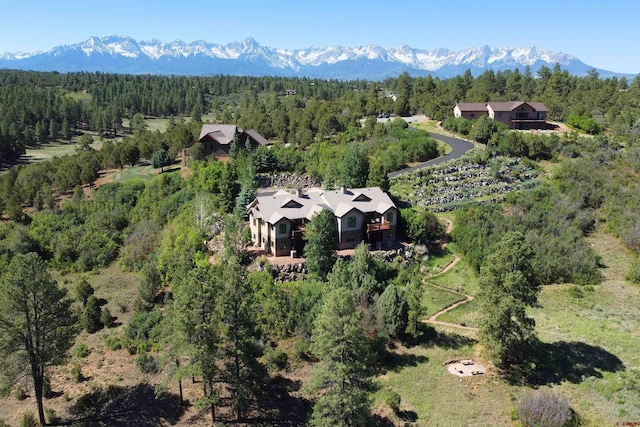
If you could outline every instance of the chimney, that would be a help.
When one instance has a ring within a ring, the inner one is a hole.
[[[341,190],[342,194],[347,194],[347,186],[343,184],[341,186]]]
[[[298,198],[302,198],[303,197],[303,193],[301,188],[299,187],[297,188],[296,189],[296,195]]]

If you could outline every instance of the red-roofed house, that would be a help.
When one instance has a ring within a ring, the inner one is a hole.
[[[456,118],[461,117],[468,119],[475,119],[484,116],[488,116],[495,120],[505,123],[510,129],[539,129],[547,127],[546,120],[548,110],[542,102],[509,101],[511,102],[466,103],[457,103],[454,107],[454,115]]]

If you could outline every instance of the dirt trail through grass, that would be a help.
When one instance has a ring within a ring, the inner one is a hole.
[[[440,310],[428,318],[421,321],[424,323],[433,324],[467,330],[473,331],[477,331],[477,328],[454,323],[440,321],[436,320],[439,316],[456,308],[463,304],[467,303],[474,300],[474,296],[470,295],[431,283],[426,280],[422,282],[429,286],[457,295],[463,296],[466,299],[454,303]],[[439,272],[431,277],[436,277],[446,273],[452,269],[457,264],[460,258],[455,254],[453,260]],[[453,227],[453,223],[451,221],[447,221],[446,230],[446,237],[442,245],[442,249],[446,249],[446,243]]]
[[[423,323],[433,324],[467,330],[474,331],[479,330],[476,328],[454,323],[440,321],[436,320],[439,316],[458,307],[463,304],[470,302],[475,298],[471,295],[468,295],[463,293],[424,281],[426,285],[442,290],[447,292],[465,297],[465,299],[454,303],[440,310],[428,318],[423,320]],[[454,256],[454,259],[441,271],[432,277],[444,274],[454,267],[460,259],[458,256]]]

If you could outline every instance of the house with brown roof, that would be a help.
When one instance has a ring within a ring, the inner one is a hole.
[[[488,116],[495,120],[505,123],[510,129],[542,129],[547,127],[546,121],[548,110],[542,102],[516,101],[508,102],[468,103],[456,103],[454,107],[454,116],[457,118],[462,117],[471,120],[484,116]]]
[[[323,210],[329,210],[336,219],[338,234],[338,249],[354,248],[363,241],[379,248],[387,247],[396,240],[398,217],[398,209],[386,193],[377,187],[347,189],[343,187],[338,190],[325,190],[313,188],[305,192],[297,189],[294,193],[284,190],[271,194],[258,196],[247,208],[249,213],[249,222],[253,244],[268,253],[277,256],[302,255],[304,251],[304,236],[306,224],[318,213]]]
[[[242,130],[235,125],[229,124],[203,124],[200,135],[198,140],[203,144],[206,155],[213,154],[216,156],[228,156],[232,142],[236,140],[240,147],[244,148],[247,144],[247,139],[253,150],[261,145],[268,145],[269,141],[253,129]]]

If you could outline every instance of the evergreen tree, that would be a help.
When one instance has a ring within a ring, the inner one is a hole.
[[[534,256],[533,251],[520,232],[509,232],[501,239],[494,252],[488,259],[481,271],[479,282],[480,288],[478,299],[482,316],[480,324],[480,336],[489,352],[499,366],[505,367],[511,364],[520,364],[524,362],[533,339],[535,320],[526,316],[526,308],[536,306],[539,289],[530,261]]]
[[[221,338],[221,326],[218,307],[220,295],[220,282],[218,273],[212,266],[205,269],[195,269],[177,277],[172,286],[173,301],[167,308],[168,313],[164,326],[164,339],[170,343],[168,351],[175,363],[175,368],[172,373],[172,377],[178,380],[182,391],[181,381],[185,378],[197,376],[202,378],[203,395],[196,402],[196,407],[209,409],[213,425],[216,420],[216,406],[220,399],[217,385],[220,375],[219,365]],[[187,357],[187,363],[180,362]]]
[[[320,278],[324,280],[333,267],[336,257],[336,250],[338,242],[337,225],[337,221],[331,212],[327,210],[323,210],[314,216],[307,225],[305,236],[306,243],[305,250],[306,261],[310,272],[317,274]]]
[[[88,299],[85,307],[83,313],[81,321],[83,328],[89,333],[94,333],[102,328],[101,317],[101,311],[99,303],[95,295],[91,295]]]
[[[153,153],[151,161],[154,168],[161,168],[161,172],[163,172],[165,167],[169,166],[172,162],[171,158],[166,150],[161,148],[157,150]]]
[[[337,288],[326,296],[324,304],[314,324],[312,337],[311,352],[321,360],[314,370],[309,387],[310,392],[321,393],[314,406],[310,425],[319,426],[365,426],[369,415],[369,402],[366,390],[368,384],[364,362],[367,358],[366,340],[360,328],[361,311],[356,310],[352,293],[345,288]]]
[[[256,400],[260,390],[265,371],[258,361],[259,351],[257,344],[258,331],[251,297],[252,293],[246,278],[246,268],[242,266],[236,256],[232,255],[226,258],[225,268],[222,273],[222,287],[220,299],[220,310],[222,338],[222,355],[223,361],[222,376],[231,394],[232,407],[235,408],[237,420],[241,420],[244,413],[249,409],[252,402]]]
[[[376,302],[375,308],[376,318],[378,322],[378,327],[388,336],[392,338],[401,338],[404,334],[408,324],[408,305],[403,290],[392,284],[385,289]]]
[[[71,302],[66,296],[66,291],[58,286],[47,270],[45,262],[35,253],[29,253],[25,255],[16,255],[12,260],[0,279],[0,355],[3,361],[0,365],[0,369],[5,374],[22,372],[28,365],[33,380],[40,424],[45,426],[45,417],[43,405],[43,389],[47,367],[60,363],[73,343],[76,332],[76,319],[70,307]]]
[[[85,307],[90,296],[94,294],[94,289],[84,277],[76,287],[76,293],[77,297],[83,304]]]

